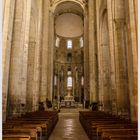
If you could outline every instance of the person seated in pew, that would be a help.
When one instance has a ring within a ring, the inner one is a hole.
[[[39,102],[39,106],[38,110],[41,111],[45,111],[45,108],[43,102]]]
[[[103,105],[98,103],[100,102],[92,102],[90,105],[91,108],[92,106],[92,111],[98,111],[98,107]]]
[[[52,105],[51,101],[48,100],[48,98],[46,98],[46,105],[48,109],[52,107]]]
[[[92,109],[92,111],[98,111],[98,102],[92,102],[90,105],[90,106]]]
[[[53,100],[53,109],[59,111],[60,113],[60,110],[58,102],[58,97],[56,95]]]

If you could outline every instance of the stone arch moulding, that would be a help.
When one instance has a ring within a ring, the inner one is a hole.
[[[58,6],[65,2],[73,2],[79,5],[83,10],[84,11],[86,6],[87,0],[50,0],[51,11],[54,13],[57,6]]]

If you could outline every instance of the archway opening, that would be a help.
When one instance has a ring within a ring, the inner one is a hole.
[[[78,4],[77,3],[68,1],[69,2],[63,2],[57,6],[54,13],[55,17],[54,18],[54,33],[55,35],[54,40],[55,38],[54,44],[56,44],[53,49],[54,49],[54,57],[53,61],[54,65],[54,71],[53,80],[57,76],[57,82],[54,80],[53,87],[53,100],[55,96],[59,97],[57,98],[61,103],[62,101],[61,106],[67,107],[67,104],[73,106],[78,103],[78,104],[82,104],[83,103],[84,95],[83,87],[84,75],[84,29],[84,23],[83,8]]]

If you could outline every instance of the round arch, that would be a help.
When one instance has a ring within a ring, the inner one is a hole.
[[[80,0],[59,0],[57,1],[53,3],[52,2],[51,9],[54,14],[56,9],[59,5],[60,5],[66,2],[71,2],[76,4],[80,6],[84,12],[85,6],[85,2],[84,2]]]

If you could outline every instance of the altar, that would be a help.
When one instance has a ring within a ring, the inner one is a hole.
[[[61,101],[61,107],[75,107],[75,102],[74,97],[71,93],[71,89],[68,89],[68,94],[63,98],[65,99]]]

